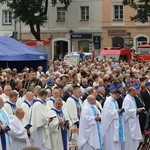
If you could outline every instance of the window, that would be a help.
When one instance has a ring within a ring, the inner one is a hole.
[[[64,7],[57,7],[57,21],[60,22],[65,22],[65,12],[66,12]]]
[[[81,6],[81,20],[89,20],[89,6]]]
[[[8,10],[3,10],[3,24],[9,25],[7,24],[12,24],[12,12]]]
[[[114,20],[123,20],[123,5],[114,5]]]

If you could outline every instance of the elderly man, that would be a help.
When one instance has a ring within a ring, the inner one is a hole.
[[[66,102],[68,98],[72,95],[73,89],[73,88],[72,84],[67,84],[64,88],[64,92],[65,92],[62,98],[65,102]]]
[[[12,91],[12,89],[10,85],[5,85],[4,88],[4,93],[1,94],[1,96],[4,102],[8,100],[9,100],[9,96],[11,91]]]
[[[30,130],[31,132],[31,140],[32,138],[31,144],[32,146],[36,146],[40,148],[42,150],[47,150],[51,149],[50,137],[47,126],[50,121],[52,121],[47,118],[47,109],[43,103],[47,97],[48,92],[44,89],[42,89],[38,91],[38,98],[33,100],[33,104],[31,108],[30,121],[30,123],[32,126]]]
[[[103,150],[121,150],[122,142],[124,142],[124,133],[122,117],[123,109],[119,109],[118,106],[117,100],[120,94],[120,93],[115,86],[116,85],[111,85],[109,88],[110,92],[110,96],[106,98],[106,100],[103,107],[102,114],[102,130],[103,146]]]
[[[98,86],[96,92],[97,90],[96,100],[101,103],[102,106],[102,108],[106,99],[106,94],[105,96],[106,91],[104,86]]]
[[[60,98],[60,93],[59,89],[54,88],[53,90],[52,88],[52,96],[49,98],[47,98],[46,102],[46,106],[49,110],[50,109],[54,107],[53,103],[54,104],[55,99]]]
[[[68,150],[69,148],[69,141],[67,135],[68,137],[69,122],[69,120],[68,116],[65,115],[65,111],[64,113],[62,107],[63,104],[62,100],[59,98],[54,101],[54,108],[50,108],[52,109],[48,112],[48,116],[49,118],[53,117],[51,118],[55,117],[54,118],[49,124],[49,129],[52,141],[52,149],[55,150]]]
[[[96,106],[96,100],[95,96],[91,95],[90,94],[87,98],[87,104],[83,107],[80,120],[79,133],[78,140],[78,144],[79,150],[102,150],[102,141],[100,127],[101,116],[99,111]]]
[[[82,92],[80,88],[80,86],[76,85],[75,87],[74,85],[73,94],[67,99],[66,104],[66,105],[68,112],[69,117],[72,122],[73,126],[75,127],[79,127],[79,122],[82,106],[82,102],[80,98],[82,96]]]
[[[3,99],[0,97],[0,150],[8,150],[10,149],[9,138],[8,134],[9,128],[9,121],[10,123],[9,118],[7,114],[3,109],[4,103]]]
[[[23,119],[24,125],[26,125],[30,123],[30,114],[31,108],[30,110],[32,102],[34,98],[34,96],[32,92],[27,92],[25,98],[26,96],[26,98],[21,105],[21,108],[24,110],[25,114]]]
[[[126,139],[123,147],[123,150],[128,150],[129,148],[133,150],[137,150],[137,149],[139,145],[141,139],[142,141],[142,137],[139,121],[139,112],[140,114],[143,110],[143,108],[137,108],[136,102],[134,98],[136,95],[136,89],[134,87],[130,87],[128,90],[128,93],[125,98],[123,102],[122,108],[123,107],[125,109],[125,113],[123,114],[124,124],[125,135]]]
[[[31,145],[30,144],[29,139],[27,132],[27,131],[24,127],[23,121],[22,120],[24,116],[24,112],[22,108],[18,108],[15,112],[15,117],[11,120],[10,125],[10,135],[12,140],[11,141],[11,150],[21,150],[27,146]]]

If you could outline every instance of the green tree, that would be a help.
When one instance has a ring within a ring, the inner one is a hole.
[[[123,0],[123,4],[126,5],[130,6],[131,7],[137,11],[137,14],[135,16],[131,16],[131,20],[134,21],[138,21],[144,23],[149,21],[150,13],[150,0],[135,0],[137,1],[133,0]]]
[[[71,2],[71,0],[0,0],[0,3],[6,3],[8,7],[12,10],[13,16],[13,18],[20,21],[24,23],[30,27],[30,30],[33,35],[37,40],[41,40],[40,34],[41,30],[40,29],[43,24],[47,21],[47,14],[49,2],[51,2],[51,3],[54,8],[56,4],[59,3],[64,4],[64,8],[65,7],[67,11],[67,9]]]

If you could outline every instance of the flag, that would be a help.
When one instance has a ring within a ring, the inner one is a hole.
[[[84,49],[81,45],[80,52],[82,55],[84,53]]]
[[[91,61],[93,64],[94,61],[95,53],[95,49],[94,45],[92,49],[92,54]]]

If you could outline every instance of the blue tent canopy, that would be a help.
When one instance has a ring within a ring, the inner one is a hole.
[[[48,59],[48,55],[47,54],[40,51],[36,49],[26,45],[14,39],[7,37],[2,37],[4,36],[0,37],[0,61],[21,61],[38,60],[46,60]]]
[[[12,68],[12,66],[17,68],[21,66],[23,67],[27,66],[28,67],[34,67],[32,68],[37,69],[37,65],[41,65],[42,66],[46,69],[47,64],[48,54],[47,54],[36,49],[26,45],[16,40],[9,37],[1,36],[0,39],[0,67],[8,67]],[[17,63],[19,60],[19,64]],[[3,65],[6,64],[8,65]]]

